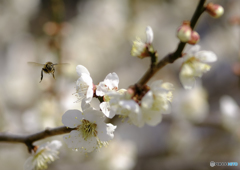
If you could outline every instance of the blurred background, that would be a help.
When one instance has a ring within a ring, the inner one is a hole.
[[[65,111],[69,109],[80,108],[80,103],[73,103],[78,99],[74,96],[75,90],[75,83],[78,77],[75,70],[76,66],[80,64],[88,68],[94,83],[98,84],[109,72],[116,72],[120,78],[119,88],[125,88],[137,82],[149,67],[150,62],[147,58],[141,60],[130,56],[132,42],[137,36],[145,40],[145,26],[151,26],[154,32],[153,46],[158,52],[160,59],[177,48],[176,30],[181,24],[183,20],[190,20],[197,5],[198,1],[186,0],[90,0],[0,0],[0,131],[16,134],[31,134],[49,127],[62,126],[61,118]],[[240,56],[239,50],[240,0],[212,0],[224,7],[225,13],[220,19],[214,19],[205,12],[197,23],[196,30],[201,36],[200,44],[202,49],[213,51],[218,57],[218,61],[212,64],[211,71],[198,80],[194,90],[184,90],[179,80],[179,71],[183,60],[179,59],[174,63],[166,66],[153,77],[150,82],[160,79],[164,81],[173,83],[175,88],[171,114],[164,116],[162,122],[154,128],[146,125],[141,129],[120,120],[114,120],[114,124],[118,126],[115,135],[109,146],[86,156],[82,153],[71,151],[64,142],[59,155],[60,159],[49,165],[49,170],[79,169],[84,170],[160,170],[194,170],[213,169],[209,166],[210,161],[221,162],[240,162],[240,102],[239,90],[240,86]],[[30,155],[26,146],[22,144],[0,143],[0,164],[2,170],[8,170],[23,169],[24,163]],[[43,74],[43,81],[39,84],[41,67],[28,66],[27,62],[45,63],[49,61],[56,63],[69,63],[69,66],[60,67],[56,69],[56,81],[51,75]],[[35,142],[39,144],[56,139],[62,140],[62,135]],[[218,169],[239,169],[239,167],[218,167]],[[185,51],[190,47],[186,46]]]

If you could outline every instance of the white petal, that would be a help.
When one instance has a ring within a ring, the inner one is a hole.
[[[109,73],[104,80],[105,83],[109,88],[111,90],[114,88],[118,88],[119,80],[119,79],[118,75],[114,72],[113,73]]]
[[[83,152],[91,152],[95,150],[97,147],[98,149],[97,141],[95,137],[90,137],[92,138],[89,138],[86,140],[83,139],[78,142],[80,143],[79,147],[80,145],[79,150],[81,150]]]
[[[97,85],[96,94],[98,96],[103,96],[108,92],[108,88],[105,82],[100,82],[98,86]]]
[[[81,65],[78,65],[76,68],[77,74],[80,76],[84,73],[90,76],[90,74],[87,68]]]
[[[58,150],[62,145],[61,141],[55,140],[54,140],[47,146],[52,150]]]
[[[81,112],[78,110],[69,110],[67,111],[66,111],[62,117],[62,123],[67,127],[73,128],[76,127],[81,124],[81,121],[83,117],[82,112]]]
[[[89,103],[85,103],[87,102],[84,100],[82,100],[81,105],[82,112],[83,111],[87,110],[85,109],[90,109],[91,107]]]
[[[131,122],[135,125],[139,127],[142,127],[144,124],[144,122],[142,118],[142,114],[139,106],[135,101],[131,100],[121,100],[119,103],[119,104],[121,107],[126,109],[130,111],[129,115],[128,116]]]
[[[88,75],[84,73],[79,78],[76,83],[76,92],[77,92],[80,99],[80,101],[85,98],[87,98],[84,100],[88,103],[92,100],[93,94],[93,87],[92,78]]]
[[[163,88],[167,90],[172,91],[174,90],[174,85],[170,83],[166,82],[164,82],[163,84],[162,82],[162,86],[161,84],[162,88]]]
[[[180,76],[180,80],[185,89],[192,89],[195,84],[195,78],[192,76],[187,76],[183,74],[182,70],[181,69]]]
[[[118,126],[115,126],[110,123],[106,124],[105,123],[98,125],[97,129],[98,133],[98,135],[97,135],[101,142],[102,141],[109,141],[109,140],[113,139],[114,135],[113,133],[117,127]]]
[[[137,111],[139,112],[132,112],[129,114],[129,118],[132,124],[136,125],[134,126],[142,127],[144,125],[144,121],[141,110]]]
[[[139,106],[135,101],[131,100],[121,100],[119,103],[120,106],[129,110],[133,112],[139,112],[140,110]]]
[[[195,57],[199,59],[200,61],[205,62],[213,62],[217,61],[217,57],[216,54],[211,51],[200,51],[198,52],[197,52]]]
[[[143,115],[144,119],[148,125],[153,126],[155,126],[160,123],[162,119],[162,115],[161,112],[157,111],[153,111],[148,109],[143,109]]]
[[[63,137],[63,139],[68,146],[68,147],[73,149],[77,149],[83,152],[91,152],[95,149],[97,148],[97,141],[95,137],[87,138],[89,139],[85,140],[82,137],[82,136],[81,132],[77,131],[78,130],[74,130],[69,133],[71,134],[65,135]]]
[[[87,91],[85,101],[86,103],[90,103],[93,97],[93,90],[92,86],[89,86],[88,90]]]
[[[100,105],[100,107],[105,116],[111,119],[112,118],[115,116],[115,112],[111,111],[113,112],[110,112],[110,106],[109,102],[102,102]]]
[[[68,146],[68,148],[77,149],[79,148],[79,144],[80,144],[79,140],[83,140],[82,135],[79,131],[75,130],[73,130],[68,134],[63,136],[64,143],[65,142]]]
[[[163,81],[161,80],[157,80],[153,82],[152,82],[150,86],[150,89],[154,91],[155,91],[155,89],[161,88]]]
[[[83,113],[84,115],[84,119],[88,120],[93,123],[103,122],[104,120],[104,114],[100,111],[91,109],[86,109]]]
[[[220,101],[220,105],[221,113],[229,117],[235,118],[239,116],[240,116],[240,109],[237,103],[229,96],[225,96],[221,97]]]
[[[35,163],[33,163],[33,160],[34,156],[31,156],[25,161],[24,166],[24,170],[30,170],[34,169],[35,165]]]
[[[195,62],[194,67],[195,68],[194,73],[193,75],[198,77],[202,77],[203,73],[205,73],[209,71],[211,67],[210,65],[200,62]]]
[[[195,53],[197,53],[200,49],[201,48],[200,45],[195,45],[193,46],[186,52],[193,55],[195,55]]]
[[[153,33],[152,28],[149,26],[147,26],[146,29],[146,35],[147,39],[146,37],[146,43],[152,43],[153,41],[154,36]]]
[[[148,91],[142,99],[141,104],[142,107],[147,108],[151,108],[153,103],[153,94],[151,90],[149,91]]]

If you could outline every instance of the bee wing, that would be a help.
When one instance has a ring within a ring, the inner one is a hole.
[[[45,65],[43,64],[42,64],[34,62],[28,62],[28,65],[36,66],[40,66],[43,67]]]
[[[52,64],[57,67],[58,67],[70,65],[69,63],[60,63],[56,64]]]

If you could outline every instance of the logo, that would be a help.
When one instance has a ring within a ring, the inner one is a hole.
[[[213,161],[211,161],[210,164],[211,167],[214,167],[215,166],[215,162]]]
[[[218,166],[238,166],[238,162],[217,162],[211,161],[210,164],[211,167]]]

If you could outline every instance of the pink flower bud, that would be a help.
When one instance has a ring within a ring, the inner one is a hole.
[[[190,26],[190,22],[184,21],[182,25],[178,28],[177,32],[177,36],[180,40],[180,41],[184,42],[188,42],[191,38],[191,36],[192,30]]]
[[[206,10],[212,17],[217,18],[221,17],[222,16],[224,12],[224,8],[221,6],[217,4],[211,3],[209,3],[208,5],[207,3]]]
[[[190,44],[194,45],[199,42],[200,38],[199,34],[195,31],[192,31],[191,38],[188,42]]]

